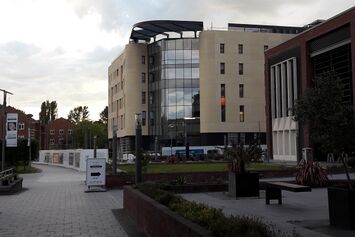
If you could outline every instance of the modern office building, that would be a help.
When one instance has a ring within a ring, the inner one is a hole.
[[[138,23],[134,26],[131,33],[130,40],[121,54],[113,61],[108,70],[109,140],[116,131],[120,146],[123,152],[130,152],[134,146],[135,126],[134,115],[139,112],[142,116],[142,128],[144,149],[153,151],[156,146],[183,146],[188,142],[190,146],[199,145],[222,145],[234,142],[248,143],[256,139],[265,144],[265,123],[264,71],[264,51],[288,40],[305,29],[301,27],[293,27],[239,24],[229,24],[227,30],[203,30],[203,22],[189,21],[150,21]]]
[[[317,153],[317,147],[313,144],[311,144],[309,131],[303,126],[293,120],[292,109],[297,98],[300,98],[306,89],[312,86],[312,82],[316,77],[324,72],[331,70],[335,72],[337,77],[342,80],[344,93],[343,101],[354,106],[355,94],[354,95],[355,82],[355,7],[350,9],[323,22],[317,21],[318,24],[293,38],[265,52],[265,67],[266,105],[267,127],[267,143],[269,150],[269,156],[279,160],[300,160],[302,148],[311,147]]]

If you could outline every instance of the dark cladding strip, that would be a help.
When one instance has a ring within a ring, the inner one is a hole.
[[[134,25],[131,34],[130,39],[135,41],[139,40],[143,40],[148,41],[153,37],[159,35],[163,35],[168,36],[167,32],[174,32],[180,34],[185,31],[189,31],[196,32],[203,30],[203,22],[197,21],[169,21],[160,20],[156,21],[151,21],[141,22]]]

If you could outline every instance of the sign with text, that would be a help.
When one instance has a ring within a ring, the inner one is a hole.
[[[18,114],[16,113],[9,113],[7,114],[6,123],[6,146],[9,147],[17,147],[17,130],[18,118]]]
[[[106,172],[105,174],[106,168],[106,159],[90,158],[88,158],[86,162],[86,184],[88,188],[91,186],[104,186],[105,184]]]

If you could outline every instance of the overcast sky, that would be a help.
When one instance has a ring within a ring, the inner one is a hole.
[[[327,19],[355,5],[355,0],[217,0],[82,0],[0,0],[0,89],[5,89],[12,92],[14,96],[8,96],[8,104],[33,115],[37,119],[42,101],[49,100],[57,100],[59,116],[66,118],[70,110],[76,106],[88,105],[91,119],[98,119],[100,113],[107,104],[107,68],[115,57],[119,55],[124,46],[128,41],[132,25],[140,21],[164,19],[169,20],[203,20],[205,28],[216,27],[226,28],[228,23],[245,23],[301,26],[311,22],[316,19]]]

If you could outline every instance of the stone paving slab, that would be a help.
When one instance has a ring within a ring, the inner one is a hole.
[[[328,197],[326,188],[313,188],[311,192],[298,193],[285,191],[282,191],[283,205],[278,205],[276,200],[272,200],[270,205],[265,205],[265,191],[261,190],[259,198],[241,198],[237,200],[228,196],[226,192],[201,193],[181,194],[187,200],[206,204],[212,207],[221,208],[226,215],[241,215],[256,216],[261,218],[266,222],[271,222],[283,231],[291,231],[294,229],[301,234],[306,237],[310,236],[315,237],[327,237],[331,236],[338,237],[351,237],[355,236],[355,231],[339,230],[329,226]],[[345,179],[345,174],[330,176],[330,179]],[[294,177],[267,179],[271,181],[280,180],[294,180]],[[355,174],[351,173],[351,178],[355,179]]]
[[[58,167],[54,167],[42,165],[35,166],[43,170],[41,173],[20,175],[24,178],[24,183],[25,191],[15,195],[4,196],[0,196],[0,237],[10,236],[39,237],[45,236],[52,237],[62,236],[109,237],[120,236],[124,237],[128,236],[121,226],[117,221],[112,213],[112,209],[122,208],[122,191],[118,190],[106,192],[94,193],[85,193],[85,184],[84,186],[85,173],[81,173],[74,170]]]

